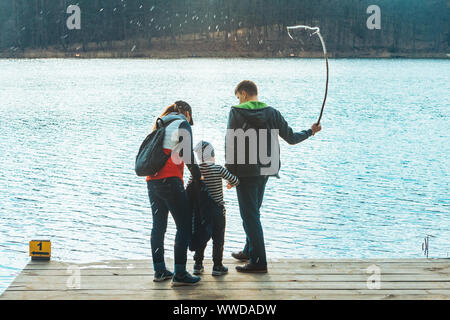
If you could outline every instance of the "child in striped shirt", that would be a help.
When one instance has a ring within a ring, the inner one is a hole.
[[[202,176],[210,194],[217,204],[217,210],[222,211],[217,214],[211,214],[215,218],[212,222],[213,260],[214,264],[212,272],[212,276],[220,276],[226,274],[229,269],[222,264],[224,246],[225,228],[226,223],[225,214],[226,214],[225,203],[223,199],[223,188],[222,179],[226,179],[231,187],[239,185],[239,179],[230,173],[227,169],[220,165],[215,164],[215,157],[213,145],[205,141],[201,141],[194,149],[200,164],[199,165]],[[204,270],[203,264],[204,254],[206,243],[205,247],[195,252],[194,259],[195,263],[193,273],[196,275],[202,274]]]

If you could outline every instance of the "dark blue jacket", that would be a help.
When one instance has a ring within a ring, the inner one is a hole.
[[[217,212],[222,212],[222,210],[217,210],[218,205],[211,196],[204,181],[194,181],[187,186],[186,191],[190,202],[192,213],[192,233],[189,248],[191,251],[195,251],[205,247],[207,242],[211,239],[212,231],[212,223],[214,220],[213,214],[217,214]]]
[[[277,176],[281,165],[280,161],[275,164],[265,164],[261,159],[260,154],[261,138],[260,130],[263,129],[267,133],[266,140],[266,155],[270,157],[277,153],[279,158],[280,152],[278,139],[278,135],[288,143],[292,145],[299,143],[310,137],[312,133],[311,129],[295,132],[293,130],[278,110],[258,101],[250,101],[243,104],[231,108],[228,121],[226,143],[225,147],[226,153],[226,168],[233,174],[238,177],[243,177],[262,176],[261,169],[275,167],[274,173],[265,175]],[[238,149],[239,144],[237,139],[232,132],[236,132],[240,129],[247,133],[249,129],[256,131],[257,141],[251,146],[249,140],[245,140],[245,147],[241,150]],[[246,163],[239,163],[238,157],[244,153]],[[271,135],[271,129],[279,130],[277,136]],[[228,148],[233,148],[234,159],[231,159],[230,153]],[[251,163],[251,158],[257,158],[256,163]],[[273,145],[277,145],[276,150],[271,150]],[[255,156],[253,152],[257,153]]]

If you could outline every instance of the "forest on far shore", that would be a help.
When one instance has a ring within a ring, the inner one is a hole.
[[[302,24],[319,27],[332,57],[390,57],[401,56],[424,57],[447,57],[450,40],[449,29],[449,19],[450,2],[446,0],[76,0],[0,0],[0,57],[61,57],[84,56],[88,57],[209,56],[251,56],[266,57],[289,56],[318,56],[322,51],[317,37],[310,37],[306,34],[295,34],[299,41],[293,41],[287,36],[286,27],[290,25]],[[371,4],[380,7],[380,29],[369,29],[366,23],[371,14],[366,11]],[[80,7],[79,28],[68,28],[68,19],[74,22],[72,13],[67,10],[71,4]]]

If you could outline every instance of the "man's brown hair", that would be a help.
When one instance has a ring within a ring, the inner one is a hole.
[[[256,85],[253,81],[245,80],[244,80],[237,85],[235,89],[235,94],[239,92],[240,93],[242,93],[244,91],[250,96],[257,96],[258,94],[258,90]]]

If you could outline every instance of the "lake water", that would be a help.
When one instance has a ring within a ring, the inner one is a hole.
[[[139,145],[164,107],[179,99],[187,100],[194,107],[194,140],[207,139],[216,147],[219,163],[223,163],[224,136],[229,107],[237,104],[233,87],[242,79],[252,79],[259,85],[260,99],[280,110],[292,127],[298,130],[307,129],[317,118],[322,102],[325,76],[324,61],[320,59],[190,59],[186,60],[0,60],[0,293],[28,261],[28,241],[35,238],[52,239],[53,259],[78,262],[96,261],[105,259],[150,258],[151,213],[144,179],[134,176],[134,159]],[[324,131],[295,147],[282,143],[282,167],[280,178],[269,181],[262,211],[268,258],[366,258],[387,257],[422,258],[421,245],[425,236],[431,233],[430,257],[447,257],[450,252],[450,143],[450,62],[445,60],[348,60],[330,60],[330,85],[328,101],[322,123]],[[227,209],[226,258],[233,251],[243,248],[244,235],[234,190],[226,192]],[[166,257],[172,257],[175,228],[171,217],[166,239]]]

